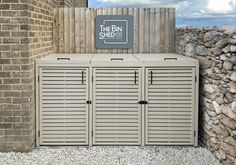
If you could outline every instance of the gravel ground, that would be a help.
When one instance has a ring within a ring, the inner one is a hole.
[[[41,147],[36,149],[32,152],[28,153],[16,153],[12,152],[8,153],[0,153],[0,165],[220,165],[219,161],[213,156],[211,152],[204,148],[184,147],[162,147],[158,146],[148,147],[118,146],[110,146],[104,147]]]

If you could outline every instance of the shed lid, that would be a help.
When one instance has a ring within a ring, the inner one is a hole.
[[[93,54],[52,54],[48,56],[40,59],[37,62],[40,64],[51,63],[55,64],[59,63],[68,64],[90,64],[90,61],[93,56]]]
[[[136,57],[131,54],[95,54],[92,59],[90,63],[96,66],[96,65],[113,66],[135,66],[140,65],[142,64],[141,60],[140,60]]]
[[[158,66],[158,64],[163,65],[186,65],[197,65],[199,64],[198,60],[188,57],[179,54],[173,53],[158,53],[154,54],[134,54],[134,56],[135,56],[142,61],[143,64],[148,65],[154,65]],[[158,63],[159,62],[161,63]]]

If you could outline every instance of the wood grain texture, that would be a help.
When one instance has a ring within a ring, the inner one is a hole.
[[[175,8],[63,8],[59,8],[54,11],[53,37],[54,49],[54,53],[101,53],[105,54],[110,53],[152,53],[175,52]],[[134,18],[134,40],[132,49],[97,49],[95,43],[95,21],[96,15],[132,15]]]

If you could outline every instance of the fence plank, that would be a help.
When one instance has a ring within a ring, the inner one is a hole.
[[[86,38],[86,23],[85,18],[86,20],[85,11],[86,13],[85,8],[81,8],[81,20],[80,21],[82,22],[81,33],[81,37],[82,35],[80,43],[81,43],[80,47],[81,45],[81,52],[79,53],[85,53],[86,52],[85,48],[86,50],[85,46]]]
[[[169,16],[169,20],[170,28],[169,26],[170,30],[169,43],[169,48],[168,52],[175,52],[175,25],[176,27],[175,18],[175,10],[176,9],[172,8],[171,7]]]
[[[59,52],[59,8],[55,8],[54,10],[54,14],[53,29],[53,40],[54,52]]]
[[[150,30],[150,21],[149,19],[150,15],[150,11],[149,9],[145,9],[144,12],[145,19],[144,34],[144,51],[142,52],[147,53],[149,52],[149,44]]]
[[[70,19],[69,15],[70,16],[69,12],[70,12],[69,8],[64,8],[64,38],[65,44],[64,42],[65,46],[65,53],[69,53],[70,51]]]
[[[134,16],[134,12],[133,8],[128,8],[128,12],[127,15],[131,15]],[[132,54],[133,50],[134,49],[128,49],[127,52],[128,54]],[[133,48],[135,46],[133,43]],[[133,32],[134,34],[135,37],[135,32]],[[133,17],[133,19],[134,19],[134,18]],[[134,20],[134,22],[135,22],[135,21]]]
[[[160,32],[159,30],[160,36],[160,42],[161,40],[160,45],[160,50],[161,52],[165,52],[165,43],[166,41],[165,34],[166,36],[165,31],[165,14],[164,10],[166,9],[161,8],[160,11]]]
[[[154,23],[155,21],[154,25],[155,23],[154,27],[155,31],[154,29],[154,36],[156,36],[156,38],[154,40],[154,45],[153,52],[160,52],[160,9],[156,8],[155,9],[155,13],[154,20],[155,18]]]
[[[95,10],[97,10],[97,15],[102,15],[102,10],[103,9],[99,8]],[[102,54],[102,49],[96,49],[96,52],[100,54],[101,52]]]
[[[96,52],[95,43],[95,25],[94,21],[91,21],[91,20],[95,20],[96,10],[91,10],[91,18],[90,16],[91,25],[91,33],[90,31],[91,35],[90,34],[91,42],[91,50],[92,48],[91,53],[95,53]]]
[[[149,48],[149,52],[152,53],[154,52],[154,49],[156,45],[155,44],[155,38],[154,37],[150,37],[154,34],[155,34],[154,29],[155,19],[154,14],[155,10],[156,9],[152,8],[150,10],[150,24],[149,39],[149,45],[150,43]]]
[[[64,8],[59,8],[59,53],[63,53],[65,52],[64,45]]]
[[[81,20],[80,16],[81,18],[80,10],[79,8],[75,8],[75,46],[76,50],[75,51],[76,53],[80,53],[81,51],[80,46],[81,32],[80,34],[81,28],[82,25],[81,24],[80,18]]]
[[[134,44],[133,51],[131,52],[136,53],[140,52],[139,51],[139,46],[138,48],[139,44],[139,10],[138,8],[134,8]]]
[[[71,8],[70,11],[70,51],[68,52],[73,53],[75,52],[75,8]]]
[[[144,26],[145,22],[144,11],[143,9],[139,9],[139,46],[138,44],[139,49],[139,53],[143,53],[144,51],[144,45],[145,33]]]
[[[55,53],[119,53],[146,53],[169,52],[175,52],[175,8],[105,8],[99,8],[95,9],[87,8],[60,8],[54,11],[53,37],[54,49]],[[97,49],[95,43],[95,19],[96,15],[133,15],[134,19],[134,41],[132,49]]]

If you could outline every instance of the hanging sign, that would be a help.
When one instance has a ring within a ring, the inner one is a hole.
[[[122,49],[133,48],[133,16],[125,15],[99,15],[97,16],[96,17],[96,32],[95,36],[96,44],[96,48],[101,48],[108,49],[115,48]]]

